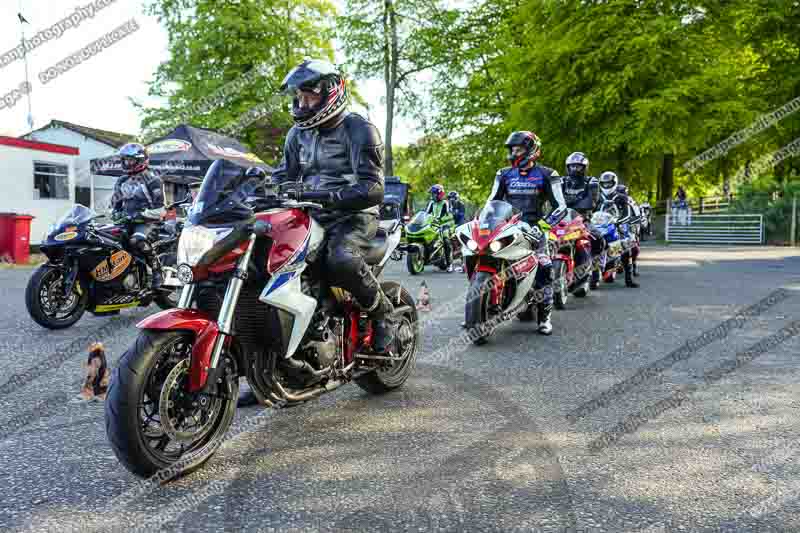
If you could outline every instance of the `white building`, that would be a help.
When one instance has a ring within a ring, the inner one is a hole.
[[[105,157],[116,154],[118,149],[128,142],[135,142],[135,136],[91,128],[59,120],[52,120],[49,124],[20,137],[26,139],[49,143],[59,144],[76,147],[80,150],[80,155],[76,163],[76,202],[92,208],[100,212],[106,212],[116,177],[95,175],[90,172],[90,159]]]
[[[77,147],[0,136],[0,212],[32,215],[30,241],[32,245],[40,244],[43,236],[50,224],[56,221],[75,204],[76,163],[81,154]]]

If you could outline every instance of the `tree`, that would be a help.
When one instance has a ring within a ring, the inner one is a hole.
[[[449,33],[453,44],[442,51],[449,58],[433,92],[439,111],[437,132],[462,145],[464,154],[472,161],[467,179],[483,183],[490,168],[499,166],[504,137],[512,130],[534,130],[544,140],[543,163],[562,171],[565,156],[576,149],[588,153],[595,172],[615,169],[634,190],[657,190],[662,199],[672,195],[673,168],[736,131],[764,109],[759,80],[763,67],[757,54],[736,40],[735,23],[719,2],[645,1],[612,0],[600,1],[484,0],[459,19]],[[699,188],[711,187],[726,167],[710,166],[690,177]],[[741,159],[747,153],[742,149],[732,151],[726,158]]]
[[[152,109],[137,104],[144,113],[143,125],[145,136],[150,138],[183,122],[219,131],[234,126],[238,138],[247,144],[259,147],[257,153],[269,161],[279,157],[278,145],[291,123],[283,101],[275,97],[278,85],[290,68],[305,56],[316,56],[333,60],[332,29],[321,23],[336,14],[329,0],[154,0],[148,7],[149,13],[157,16],[168,32],[171,58],[159,66],[155,78],[150,84],[149,95],[167,98],[167,107]],[[252,121],[247,113],[255,108],[258,112]]]
[[[392,134],[395,114],[414,114],[420,103],[420,96],[409,87],[415,75],[439,65],[444,61],[442,54],[433,52],[444,45],[440,38],[446,25],[456,16],[456,12],[440,6],[439,0],[346,0],[346,14],[338,18],[339,35],[342,40],[352,72],[357,76],[369,78],[376,76],[383,76],[386,95],[386,127],[384,136],[385,150],[385,174],[394,175]],[[443,58],[437,61],[431,57]]]

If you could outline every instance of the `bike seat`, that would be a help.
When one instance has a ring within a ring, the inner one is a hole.
[[[369,265],[376,265],[382,260],[388,248],[388,242],[387,240],[388,234],[384,228],[379,227],[374,238],[370,242],[369,248],[363,252],[365,261]]]

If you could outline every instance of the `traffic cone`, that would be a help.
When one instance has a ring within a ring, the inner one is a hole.
[[[425,281],[422,281],[419,294],[417,300],[417,309],[424,311],[431,311],[431,306],[429,290]]]

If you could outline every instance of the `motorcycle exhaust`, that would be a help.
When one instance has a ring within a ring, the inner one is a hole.
[[[284,388],[277,380],[273,380],[274,384],[283,400],[285,401],[296,402],[306,401],[317,397],[323,394],[335,390],[347,382],[341,380],[337,380],[326,383],[324,387],[320,387],[316,389],[300,394],[292,394],[287,392]]]

